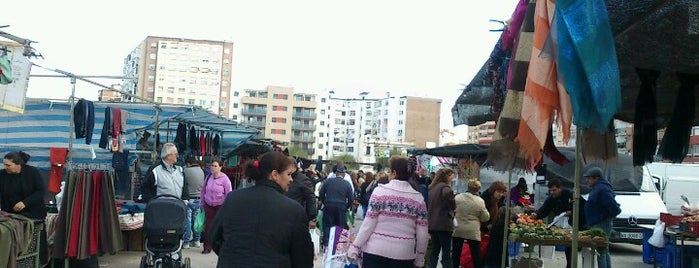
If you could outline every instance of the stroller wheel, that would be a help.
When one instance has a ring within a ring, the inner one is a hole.
[[[184,265],[183,263],[182,268],[191,268],[191,264],[190,259],[191,258],[187,257],[185,258],[184,259]]]
[[[143,268],[147,268],[148,266],[147,262],[148,256],[143,256],[141,259],[140,266],[138,267]]]

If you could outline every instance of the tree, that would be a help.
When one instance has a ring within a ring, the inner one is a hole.
[[[286,148],[289,150],[289,155],[295,157],[306,158],[306,159],[310,158],[308,151],[295,145],[290,145],[290,146]]]
[[[339,161],[343,162],[346,169],[350,169],[352,170],[357,169],[360,167],[359,166],[356,162],[355,158],[351,155],[347,154],[343,154],[343,155],[334,156],[331,160],[331,164],[326,166],[330,169],[329,170],[328,172],[332,172],[332,167]]]

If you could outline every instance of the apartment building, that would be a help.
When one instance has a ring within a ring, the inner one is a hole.
[[[369,93],[365,92],[360,93],[356,98],[347,98],[337,97],[334,91],[328,91],[319,95],[320,101],[318,127],[318,142],[315,147],[325,159],[345,154],[351,155],[360,162],[373,163],[377,157],[384,157],[394,148],[404,151],[411,147],[425,148],[428,144],[433,145],[439,143],[439,131],[441,100],[406,96],[394,97],[387,93],[384,97],[369,97]]]
[[[200,40],[177,38],[148,36],[133,50],[126,57],[124,61],[123,73],[125,77],[131,77],[135,79],[123,81],[123,90],[142,98],[161,103],[191,105],[197,105],[222,116],[229,117],[230,101],[230,83],[233,47],[233,43],[224,41]]]
[[[240,109],[232,108],[237,111],[241,114],[233,114],[232,118],[248,126],[262,130],[266,138],[280,141],[289,146],[294,146],[306,151],[313,157],[316,153],[315,149],[316,139],[316,123],[317,119],[316,108],[316,94],[296,93],[292,87],[269,86],[264,90],[245,89],[240,95]],[[237,99],[238,95],[233,97]]]

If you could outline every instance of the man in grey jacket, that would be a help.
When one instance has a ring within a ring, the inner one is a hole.
[[[197,232],[193,229],[193,222],[200,211],[200,193],[205,179],[205,175],[201,166],[199,166],[198,162],[194,157],[190,156],[185,162],[186,167],[184,170],[184,179],[187,186],[184,190],[183,196],[188,199],[188,205],[186,221],[186,227],[184,235],[184,241],[183,248],[196,247],[200,247],[201,233]]]

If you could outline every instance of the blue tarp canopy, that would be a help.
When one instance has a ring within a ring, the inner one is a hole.
[[[221,135],[222,141],[220,155],[225,155],[247,141],[259,137],[261,131],[247,127],[194,106],[170,105],[158,105],[158,109],[151,103],[117,102],[94,102],[95,112],[95,124],[91,144],[87,146],[85,138],[73,139],[73,162],[77,164],[85,163],[96,164],[111,164],[112,155],[110,151],[98,147],[102,128],[104,121],[105,107],[116,107],[128,112],[126,127],[126,148],[132,151],[136,150],[136,144],[146,131],[154,134],[156,125],[159,125],[160,142],[173,141],[176,134],[177,125],[181,122],[190,125],[194,125],[196,129],[208,131]],[[0,109],[0,156],[12,151],[22,150],[31,155],[30,164],[44,170],[49,169],[49,148],[69,148],[70,102],[63,100],[33,99],[26,99],[24,115],[17,113]],[[151,135],[149,143],[153,144],[155,134]],[[92,149],[97,157],[92,159]]]

